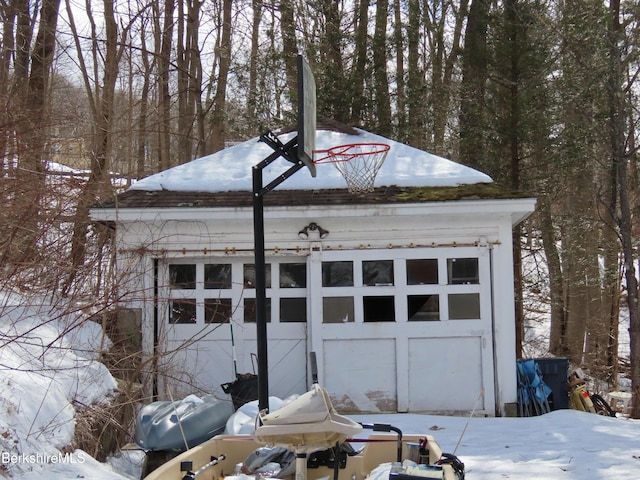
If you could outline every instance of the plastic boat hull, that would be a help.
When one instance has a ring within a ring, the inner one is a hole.
[[[242,463],[252,452],[265,445],[256,441],[252,435],[219,435],[208,441],[181,454],[148,475],[144,480],[182,480],[189,471],[194,472],[211,462],[212,458],[224,456],[218,463],[201,472],[198,478],[209,479],[220,479],[234,474],[237,465]],[[393,434],[374,433],[368,437],[363,449],[357,455],[348,457],[346,467],[339,469],[338,480],[364,480],[370,472],[383,463],[397,461],[397,437]],[[435,464],[442,455],[440,447],[431,435],[404,435],[402,445],[403,458],[408,457],[411,446],[426,438],[428,449],[428,464]],[[324,466],[308,469],[306,475],[307,480],[318,480],[324,478],[334,479],[334,469]],[[443,465],[443,480],[457,480],[457,476],[450,465]],[[355,440],[354,445],[359,444]]]

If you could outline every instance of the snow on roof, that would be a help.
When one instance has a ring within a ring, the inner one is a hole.
[[[493,182],[489,176],[471,168],[452,161],[365,131],[357,129],[358,134],[348,134],[336,131],[318,130],[316,138],[316,150],[324,150],[340,145],[355,143],[385,143],[391,146],[388,157],[376,176],[375,187],[396,185],[406,187],[449,186]],[[271,148],[256,137],[212,154],[147,177],[135,183],[130,189],[151,191],[166,190],[172,191],[205,192],[252,191],[252,168],[274,152]],[[277,188],[283,190],[310,190],[346,188],[346,182],[333,164],[317,164],[317,175],[314,179],[306,168],[285,181]],[[286,171],[292,164],[280,157],[263,170],[263,186]],[[284,144],[293,137],[294,132],[279,136]]]

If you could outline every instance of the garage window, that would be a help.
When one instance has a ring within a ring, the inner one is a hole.
[[[322,287],[348,287],[354,285],[353,274],[353,262],[349,261],[335,261],[331,262],[322,262]]]
[[[169,280],[171,289],[196,289],[196,264],[174,264],[169,266]]]
[[[256,323],[256,298],[245,298],[243,303],[244,307],[244,315],[243,319],[245,323]],[[267,297],[266,302],[266,319],[267,323],[271,322],[271,299]]]
[[[280,288],[306,288],[306,263],[282,263],[279,265],[280,269],[279,282]]]
[[[459,320],[480,319],[480,297],[478,293],[471,293],[469,294],[451,294],[448,296],[449,318],[452,320]]]
[[[394,277],[393,260],[380,260],[378,261],[362,261],[363,284],[369,286],[394,286]]]
[[[421,285],[438,284],[438,259],[408,259],[406,263],[407,281],[407,285]]]
[[[475,320],[481,317],[480,271],[481,259],[473,256],[473,250],[457,249],[462,255],[454,257],[451,249],[435,251],[432,257],[420,257],[420,252],[415,252],[415,258],[402,258],[402,253],[377,252],[381,258],[374,258],[375,252],[364,252],[361,260],[343,260],[347,256],[353,256],[354,252],[347,253],[337,252],[322,261],[322,320],[323,324],[394,322],[439,322],[451,320]]]
[[[232,284],[231,271],[231,264],[204,264],[204,289],[230,289]]]
[[[243,264],[243,283],[246,288],[250,288],[254,289],[256,285],[255,280],[255,264]],[[265,284],[266,288],[271,288],[271,264],[265,264]]]
[[[407,297],[408,311],[408,321],[440,321],[439,295],[435,294],[428,294],[426,295],[410,295]]]
[[[174,300],[169,303],[169,323],[174,324],[192,324],[196,323],[196,299],[183,299],[181,300]]]
[[[447,262],[448,284],[452,285],[469,284],[479,284],[479,277],[478,258],[448,258]]]
[[[395,322],[395,300],[394,296],[365,296],[363,298],[364,322]]]
[[[232,302],[230,298],[222,298],[220,299],[205,299],[204,308],[205,306],[205,323],[229,323],[232,313]]]
[[[354,301],[353,297],[323,297],[323,323],[347,323],[354,322],[355,317],[354,308]]]
[[[307,321],[306,306],[306,298],[280,298],[280,322],[301,322],[303,323]]]

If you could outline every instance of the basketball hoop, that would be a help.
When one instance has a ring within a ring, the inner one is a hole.
[[[347,184],[349,192],[354,194],[359,193],[370,192],[374,190],[374,182],[378,172],[385,160],[390,149],[390,145],[377,143],[361,143],[357,144],[347,144],[334,147],[327,150],[316,151],[316,153],[325,154],[327,155],[314,161],[315,164],[332,163],[343,176]]]

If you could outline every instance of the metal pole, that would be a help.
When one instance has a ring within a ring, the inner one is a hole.
[[[268,375],[267,336],[266,305],[265,252],[264,225],[264,210],[262,190],[262,166],[254,166],[252,171],[253,183],[254,242],[255,260],[256,314],[257,353],[258,361],[258,403],[259,411],[268,411],[268,394],[269,390]]]
[[[254,243],[255,260],[256,312],[256,326],[258,369],[258,405],[259,411],[268,411],[269,407],[268,400],[269,392],[268,373],[267,336],[266,279],[264,220],[264,204],[263,197],[299,170],[304,167],[304,163],[290,153],[297,148],[297,136],[283,145],[272,132],[261,135],[261,140],[268,144],[274,152],[258,164],[254,166],[252,171],[253,189]],[[263,187],[263,169],[281,156],[293,164],[282,174],[273,180],[267,185]]]

